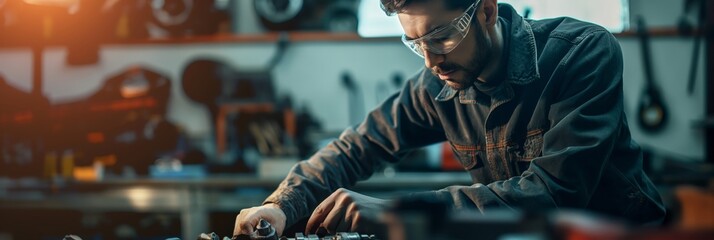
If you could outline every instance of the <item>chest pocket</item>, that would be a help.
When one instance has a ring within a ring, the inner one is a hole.
[[[455,157],[461,164],[465,170],[470,170],[484,166],[483,165],[483,161],[481,156],[482,150],[481,146],[477,145],[461,145],[450,142],[451,147]]]
[[[525,137],[508,144],[506,150],[510,162],[514,165],[515,175],[519,175],[529,167],[531,160],[538,157],[542,156],[544,130],[540,129],[536,129],[528,132]]]

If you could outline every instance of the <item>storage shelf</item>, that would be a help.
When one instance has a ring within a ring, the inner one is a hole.
[[[255,43],[276,42],[280,36],[280,32],[271,32],[262,34],[238,34],[226,33],[213,35],[199,36],[175,37],[150,38],[142,39],[114,39],[102,41],[101,45],[152,45],[175,44],[226,44]],[[303,32],[287,32],[289,42],[396,42],[400,42],[400,37],[386,37],[364,38],[355,33],[341,33],[310,31]],[[4,41],[0,38],[0,48],[26,48],[42,46],[43,47],[52,47],[65,45],[64,43],[56,41],[41,42],[31,40],[5,39]],[[648,31],[651,37],[690,37],[694,35],[682,35],[676,28],[670,27],[663,27],[659,28],[652,28]],[[623,32],[613,34],[617,37],[637,37],[637,33],[634,29]]]
[[[254,174],[211,174],[211,177],[203,178],[179,178],[175,179],[147,178],[113,178],[97,181],[83,182],[79,181],[61,182],[54,182],[43,180],[26,181],[7,179],[0,179],[0,198],[3,192],[32,189],[30,190],[80,191],[102,189],[118,187],[176,187],[221,188],[247,187],[274,188],[284,179],[278,178],[260,177]],[[366,181],[360,182],[356,187],[374,190],[392,190],[402,188],[441,188],[454,184],[471,185],[471,177],[463,172],[400,172],[391,177],[387,177],[377,174]]]
[[[276,42],[280,37],[280,33],[274,32],[263,34],[221,34],[206,36],[201,36],[181,37],[142,39],[111,41],[105,44],[177,44],[232,43],[243,43]],[[293,42],[315,41],[319,42],[352,41],[398,41],[399,39],[394,37],[376,38],[365,38],[361,37],[355,33],[342,33],[320,32],[291,32],[286,34],[288,35],[288,41]]]
[[[174,37],[149,38],[141,39],[112,39],[101,41],[100,45],[152,45],[175,44],[227,44],[276,42],[280,37],[280,32],[271,32],[263,34],[236,34],[228,33],[200,36]],[[288,41],[293,42],[362,42],[399,41],[399,37],[388,37],[364,38],[355,33],[346,33],[316,32],[287,32]],[[59,41],[49,41],[43,42],[30,39],[0,39],[0,48],[17,48],[48,47],[63,46],[67,44]]]
[[[648,29],[648,35],[651,37],[691,37],[696,36],[702,31],[696,30],[689,34],[682,34],[677,28],[671,27],[661,27],[659,28],[652,28]],[[638,32],[634,28],[633,30],[629,30],[619,33],[615,33],[614,35],[619,38],[622,37],[638,37]]]

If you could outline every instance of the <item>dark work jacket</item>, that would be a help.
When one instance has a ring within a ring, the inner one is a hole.
[[[456,157],[474,180],[471,186],[453,186],[430,192],[414,193],[414,197],[431,198],[453,203],[453,208],[472,208],[481,210],[500,207],[524,209],[577,208],[624,218],[638,224],[660,224],[666,212],[656,188],[642,170],[642,151],[632,139],[623,109],[623,59],[619,44],[612,34],[602,27],[568,18],[558,18],[535,21],[522,18],[508,4],[499,4],[499,15],[506,43],[503,56],[507,58],[502,81],[491,86],[475,85],[469,89],[458,91],[451,89],[425,69],[409,80],[404,88],[372,111],[359,126],[345,130],[338,139],[294,167],[275,192],[266,199],[265,203],[277,203],[286,214],[288,226],[310,215],[313,209],[336,189],[351,186],[370,177],[380,161],[394,162],[410,150],[443,141],[449,142]]]

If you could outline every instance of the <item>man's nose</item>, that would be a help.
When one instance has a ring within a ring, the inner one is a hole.
[[[431,69],[440,64],[444,61],[444,55],[440,54],[435,54],[425,50],[422,50],[423,52],[426,67]]]

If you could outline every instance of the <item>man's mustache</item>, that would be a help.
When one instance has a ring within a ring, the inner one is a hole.
[[[442,63],[432,68],[431,70],[434,75],[438,75],[451,72],[460,69],[464,69],[460,65],[452,63]]]

